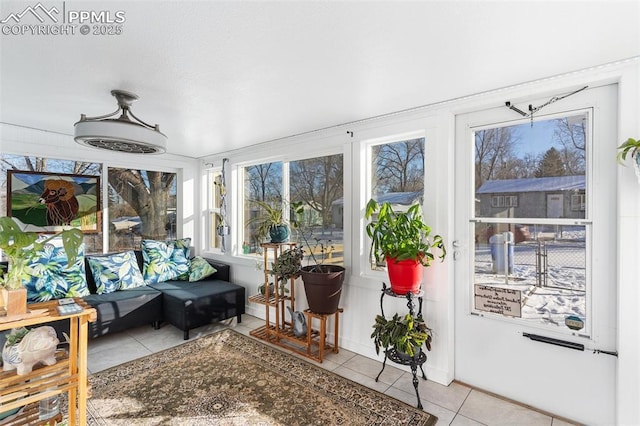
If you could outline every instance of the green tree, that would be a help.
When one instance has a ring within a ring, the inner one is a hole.
[[[553,147],[546,151],[541,160],[535,174],[536,177],[543,177],[562,176],[566,175],[566,171],[561,153],[555,148]]]

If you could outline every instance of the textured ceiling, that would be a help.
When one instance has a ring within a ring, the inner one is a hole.
[[[124,11],[121,35],[72,34],[60,35],[0,34],[0,121],[69,134],[82,113],[92,116],[107,114],[117,109],[111,89],[126,89],[141,96],[131,109],[139,118],[159,126],[169,138],[168,153],[199,157],[274,139],[541,78],[635,56],[640,53],[640,2],[604,1],[539,1],[311,2],[178,2],[108,2],[42,1],[43,6],[66,11],[108,11],[113,19],[117,11]],[[0,20],[38,3],[1,1]],[[20,23],[38,24],[34,16],[24,15]]]

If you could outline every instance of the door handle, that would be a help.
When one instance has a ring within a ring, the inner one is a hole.
[[[461,243],[459,240],[455,240],[452,242],[452,246],[455,248],[461,248],[465,247],[465,244]]]
[[[466,249],[466,244],[463,243],[458,240],[453,240],[452,245],[454,249],[453,253],[453,257],[454,261],[458,260],[460,256],[460,251]]]

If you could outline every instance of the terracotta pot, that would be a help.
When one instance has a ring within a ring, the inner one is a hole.
[[[345,273],[345,268],[338,265],[315,265],[302,267],[301,272],[302,277],[309,307],[312,312],[320,314],[333,314],[338,310],[343,282]]]
[[[395,294],[404,295],[410,292],[415,293],[419,292],[421,286],[424,266],[416,260],[411,259],[398,261],[394,258],[387,257],[386,260],[391,289]]]

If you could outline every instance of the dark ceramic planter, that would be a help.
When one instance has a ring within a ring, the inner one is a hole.
[[[312,312],[320,314],[333,314],[338,310],[343,282],[345,273],[345,268],[337,265],[302,266],[301,273],[309,307]]]
[[[279,225],[273,226],[269,229],[270,238],[272,243],[276,243],[287,242],[289,235],[289,229],[287,225]]]

